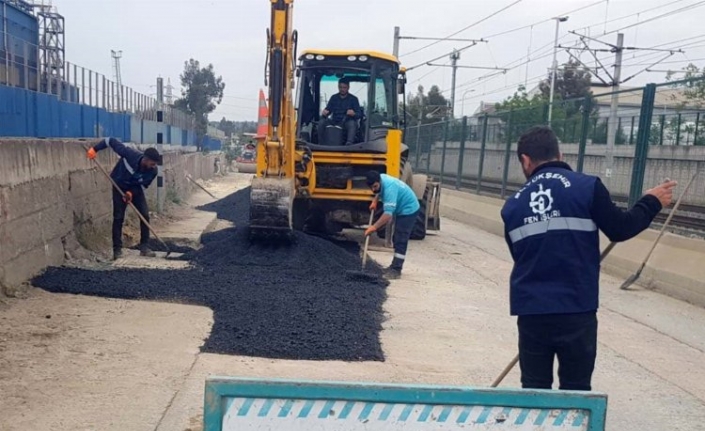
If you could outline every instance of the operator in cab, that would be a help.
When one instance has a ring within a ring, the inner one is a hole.
[[[373,201],[370,206],[371,211],[376,210],[379,200],[383,202],[384,213],[376,222],[365,231],[365,236],[369,236],[388,223],[394,218],[395,224],[393,239],[394,255],[391,266],[384,270],[385,277],[389,279],[396,279],[400,278],[403,265],[405,261],[408,243],[420,209],[420,205],[416,196],[411,188],[404,182],[391,176],[374,171],[369,171],[366,176],[366,183],[375,194]]]
[[[343,128],[346,138],[345,145],[353,145],[358,125],[358,121],[361,117],[361,108],[357,97],[349,93],[350,83],[346,78],[341,78],[338,83],[339,93],[332,96],[322,114],[323,120],[319,123],[318,132],[319,144],[325,142],[325,131],[328,126],[338,126]]]

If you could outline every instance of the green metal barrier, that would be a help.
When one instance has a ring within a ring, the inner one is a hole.
[[[589,431],[605,431],[607,396],[601,393],[562,391],[496,389],[452,387],[278,380],[211,377],[205,381],[204,431],[295,430],[396,430],[415,431],[460,429],[464,430]]]

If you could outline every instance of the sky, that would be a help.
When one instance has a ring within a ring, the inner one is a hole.
[[[573,31],[613,44],[617,41],[617,30],[622,29],[625,46],[644,48],[671,48],[684,46],[685,53],[674,54],[652,72],[642,73],[623,85],[635,86],[664,81],[666,69],[679,70],[691,61],[700,67],[705,66],[705,0],[493,0],[374,0],[358,1],[328,0],[296,0],[294,6],[294,25],[299,34],[299,52],[308,48],[392,51],[394,26],[400,26],[402,36],[444,38],[467,27],[453,38],[487,40],[461,52],[460,66],[512,68],[504,73],[486,69],[458,69],[455,115],[473,113],[482,102],[497,102],[511,95],[522,83],[532,88],[550,71],[556,25],[553,17],[568,15],[568,20],[559,26],[559,45],[575,47],[579,37],[568,32]],[[224,99],[209,119],[256,120],[259,89],[264,89],[265,37],[270,18],[270,2],[266,0],[52,0],[65,19],[66,61],[112,76],[111,50],[122,50],[121,67],[123,83],[143,94],[156,94],[156,76],[170,79],[176,94],[180,93],[180,76],[186,60],[193,58],[205,65],[211,63],[226,84]],[[400,59],[407,68],[444,56],[434,63],[449,64],[447,54],[470,44],[462,41],[443,41],[428,47],[430,41],[403,39],[400,43]],[[451,68],[422,66],[408,72],[407,92],[415,92],[419,83],[427,89],[436,84],[450,98]],[[628,77],[670,53],[631,50],[625,52],[622,78]],[[597,53],[611,73],[615,54]],[[591,53],[574,53],[589,65],[596,65]],[[558,49],[558,64],[569,59],[564,49]],[[591,48],[610,48],[595,41],[589,41]]]

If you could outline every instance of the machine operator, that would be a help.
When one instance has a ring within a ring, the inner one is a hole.
[[[325,142],[325,131],[328,126],[342,126],[345,132],[346,141],[344,145],[353,145],[358,125],[358,121],[361,117],[361,109],[357,97],[349,93],[349,81],[344,78],[340,78],[338,85],[339,93],[332,96],[322,114],[325,119],[320,122],[318,129],[319,144]]]
[[[366,176],[366,183],[375,194],[373,201],[370,206],[371,211],[376,210],[379,200],[383,202],[384,213],[377,221],[365,231],[365,235],[369,236],[388,223],[394,218],[395,224],[393,239],[394,255],[391,266],[385,269],[384,276],[390,279],[396,279],[400,278],[406,255],[408,243],[420,209],[420,205],[416,196],[411,188],[404,182],[391,176],[374,171],[369,171]]]

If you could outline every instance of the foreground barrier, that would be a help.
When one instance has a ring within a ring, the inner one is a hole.
[[[206,380],[204,407],[204,431],[294,430],[447,430],[452,429],[475,430],[538,430],[605,431],[607,396],[601,393],[587,392],[501,389],[327,382],[210,377]]]

